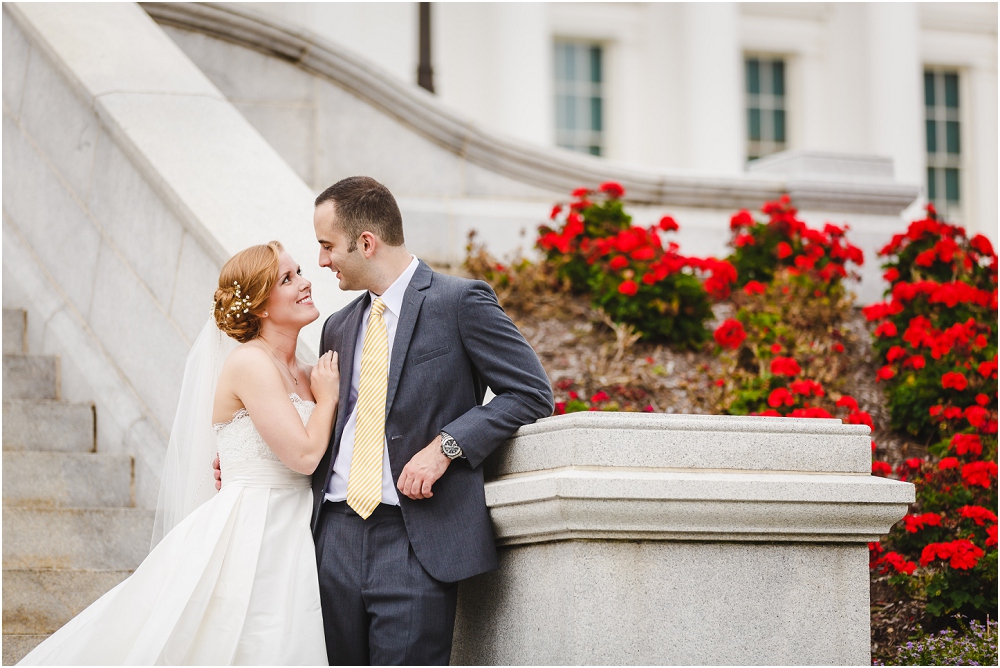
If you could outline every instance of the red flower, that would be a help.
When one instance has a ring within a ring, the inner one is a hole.
[[[946,389],[953,388],[958,391],[964,390],[968,384],[966,377],[962,373],[954,372],[947,372],[942,376],[941,383],[943,388]]]
[[[571,196],[575,198],[582,198],[586,196],[590,191],[587,187],[581,187],[572,191]]]
[[[874,336],[896,336],[898,332],[896,325],[891,321],[886,321],[877,326],[874,332]]]
[[[738,248],[750,245],[755,245],[756,241],[754,237],[750,234],[741,234],[734,237],[733,244]]]
[[[582,211],[592,206],[592,202],[585,199],[581,199],[570,204],[570,208],[575,211]]]
[[[619,199],[624,195],[625,191],[623,187],[617,182],[610,181],[600,184],[599,190],[605,193],[610,199]]]
[[[893,551],[885,554],[879,561],[879,563],[886,563],[893,567],[897,572],[912,575],[916,568],[916,564],[905,559],[904,557]]]
[[[670,216],[665,216],[659,221],[658,226],[662,231],[675,231],[679,229],[678,223]]]
[[[845,349],[842,343],[838,342],[834,342],[833,348],[834,352],[839,353],[843,353]]]
[[[716,386],[721,387],[725,385],[725,383],[724,379],[720,378],[715,380],[714,383]]]
[[[945,457],[940,460],[938,464],[939,470],[943,471],[955,468],[957,468],[960,464],[957,458],[953,457]]]
[[[970,245],[983,256],[992,256],[994,252],[992,245],[989,239],[981,234],[976,234],[970,241]]]
[[[591,396],[590,401],[592,403],[598,403],[606,401],[610,399],[609,395],[604,391],[600,391]]]
[[[900,275],[898,270],[894,268],[891,268],[883,274],[883,279],[889,282],[893,282],[898,280]]]
[[[562,205],[556,204],[553,208],[550,215],[550,219],[555,219],[559,214],[562,210]]]
[[[634,281],[630,280],[626,280],[620,284],[618,288],[618,292],[624,295],[629,296],[633,296],[637,293],[638,289],[638,285]]]
[[[737,349],[747,336],[742,324],[738,321],[733,319],[728,319],[715,330],[713,335],[716,341],[721,347],[731,349]]]
[[[786,242],[780,242],[777,246],[777,254],[780,259],[784,259],[790,256],[793,252],[792,247]]]
[[[922,459],[915,457],[914,458],[910,458],[905,461],[906,466],[912,469],[919,469],[922,463]]]
[[[976,394],[975,402],[981,406],[985,406],[989,402],[989,398],[986,394],[980,393]]]
[[[978,461],[963,465],[961,471],[963,480],[969,485],[977,485],[989,489],[991,485],[990,478],[997,478],[997,463],[986,461]]]
[[[987,527],[987,538],[984,544],[988,547],[998,545],[998,529],[997,525],[992,525],[994,526]]]
[[[629,265],[628,259],[624,256],[620,255],[617,255],[611,259],[609,265],[612,270],[621,270]]]
[[[637,249],[630,254],[633,260],[644,261],[652,260],[655,256],[655,252],[653,248],[649,246],[645,246]]]
[[[906,350],[899,346],[893,346],[886,352],[886,360],[891,363],[896,361],[906,355]]]
[[[766,291],[766,287],[764,284],[757,281],[752,280],[747,282],[743,289],[747,295],[762,294]]]
[[[973,506],[967,505],[959,508],[959,513],[963,518],[972,519],[978,526],[984,526],[986,522],[990,522],[996,524],[998,521],[997,515],[988,509],[980,506]]]
[[[574,391],[570,391],[568,395],[570,400],[577,400],[580,398],[579,397],[578,393]]]
[[[797,361],[790,357],[775,357],[771,363],[771,372],[777,375],[795,376],[801,373],[801,369]]]
[[[907,515],[903,518],[905,530],[910,533],[914,533],[928,526],[940,526],[941,520],[941,516],[934,513],[926,513],[922,515]]]
[[[876,382],[883,380],[887,380],[893,378],[896,374],[895,370],[890,366],[887,365],[882,367],[877,371],[876,376]]]
[[[924,368],[926,364],[924,357],[919,355],[909,357],[904,363],[904,366],[909,366],[913,368],[918,370]]]
[[[974,428],[980,429],[985,425],[988,414],[984,408],[978,405],[973,405],[966,408],[963,413],[960,409],[954,407],[954,411],[959,414],[954,417],[964,416]],[[946,412],[946,417],[949,417]]]
[[[741,210],[732,216],[730,223],[731,230],[744,226],[752,226],[754,222],[753,218],[749,211],[745,210]]]
[[[955,449],[956,453],[961,456],[970,453],[976,456],[981,455],[983,449],[980,436],[975,434],[963,434],[954,434],[950,442],[951,446]]]
[[[846,407],[850,410],[854,411],[858,410],[858,406],[857,402],[852,396],[845,395],[836,401],[836,407]]]
[[[789,389],[796,394],[807,397],[812,396],[821,397],[826,394],[821,384],[811,380],[803,379],[804,380],[794,381],[789,384]]]
[[[768,397],[768,405],[773,408],[777,408],[782,405],[791,406],[796,402],[792,394],[785,388],[780,387],[773,390]]]
[[[924,547],[920,559],[921,565],[927,565],[936,559],[947,559],[952,568],[966,570],[974,567],[980,558],[985,554],[983,550],[968,540],[960,539],[947,543],[931,543]]]
[[[983,362],[979,364],[978,369],[979,373],[984,377],[988,378],[997,376],[998,364],[996,355],[992,361]]]
[[[779,343],[775,343],[770,346],[770,351],[775,354],[779,353],[782,351],[782,347]]]
[[[931,406],[929,409],[929,414],[931,417],[935,417],[939,415],[943,411],[943,406],[939,404],[940,405]]]
[[[877,461],[872,461],[872,474],[884,477],[888,476],[891,472],[891,466],[887,462]]]
[[[566,402],[555,402],[555,415],[561,415],[565,414],[566,410]]]

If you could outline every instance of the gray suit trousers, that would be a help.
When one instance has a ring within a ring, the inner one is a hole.
[[[445,665],[449,663],[456,608],[457,584],[440,582],[431,577],[415,557],[399,507],[380,505],[368,520],[363,520],[344,503],[323,502],[318,522],[316,544],[329,665]]]

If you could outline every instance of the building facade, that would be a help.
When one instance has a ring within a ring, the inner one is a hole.
[[[432,3],[430,34],[434,92],[444,104],[486,128],[541,146],[562,146],[626,163],[688,173],[737,174],[746,171],[749,160],[783,150],[824,151],[892,157],[897,182],[921,185],[923,195],[909,214],[931,199],[948,218],[997,239],[997,3]],[[420,35],[418,3],[246,3],[245,7],[311,30],[359,55],[416,87]]]

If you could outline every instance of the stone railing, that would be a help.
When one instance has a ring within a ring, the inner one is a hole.
[[[833,420],[712,416],[587,413],[549,418],[524,428],[494,458],[486,494],[501,552],[501,569],[461,584],[453,664],[869,664],[868,542],[876,540],[904,515],[914,496],[913,485],[870,476],[870,429]]]

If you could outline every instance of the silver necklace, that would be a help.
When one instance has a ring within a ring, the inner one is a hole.
[[[286,371],[296,387],[300,384],[294,374],[288,369],[287,365],[283,364],[277,357],[263,338],[259,337],[261,341],[278,366]]]

